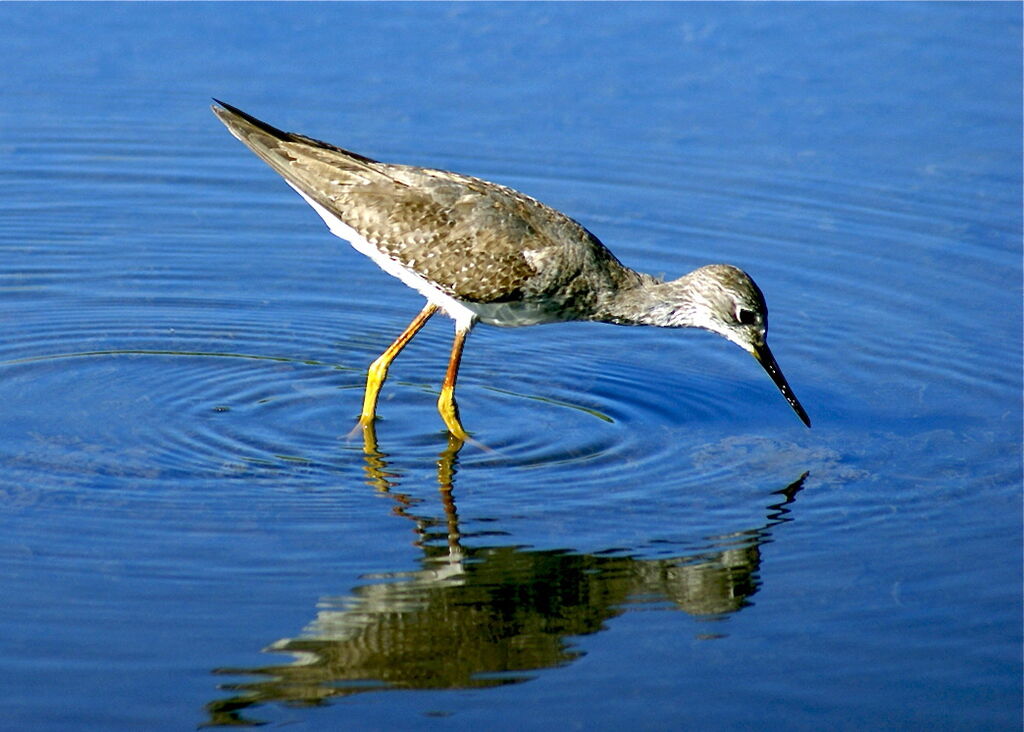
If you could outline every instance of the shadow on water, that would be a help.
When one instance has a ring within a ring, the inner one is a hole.
[[[709,548],[703,552],[651,560],[631,556],[574,553],[562,550],[533,551],[517,546],[469,546],[465,540],[502,535],[493,531],[468,537],[461,533],[454,491],[461,442],[452,437],[436,463],[443,517],[417,512],[420,500],[398,491],[397,475],[389,470],[388,455],[379,450],[372,430],[365,435],[364,454],[369,484],[394,500],[394,514],[412,522],[421,554],[419,570],[371,575],[372,582],[354,588],[348,597],[322,599],[315,619],[297,636],[272,643],[264,652],[293,655],[292,662],[253,668],[217,668],[217,675],[252,676],[257,680],[224,684],[219,687],[235,695],[208,703],[208,726],[241,726],[262,724],[244,713],[269,701],[298,706],[317,706],[331,699],[370,691],[485,688],[527,682],[541,670],[568,665],[583,655],[570,638],[604,631],[606,622],[638,604],[660,603],[706,621],[721,619],[746,607],[760,586],[761,546],[770,541],[775,528],[793,520],[788,514],[809,473],[805,473],[786,487],[770,493],[763,526],[706,538]],[[697,638],[712,639],[723,636],[709,631]]]

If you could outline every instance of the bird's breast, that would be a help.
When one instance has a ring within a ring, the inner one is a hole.
[[[568,319],[557,309],[548,304],[544,304],[526,301],[491,303],[479,303],[460,301],[462,305],[472,312],[480,322],[499,327],[518,327],[558,322]]]

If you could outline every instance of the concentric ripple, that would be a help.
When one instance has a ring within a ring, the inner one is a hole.
[[[120,152],[139,164],[77,221],[93,222],[92,229],[33,228],[34,217],[19,217],[18,239],[0,269],[9,319],[0,368],[12,389],[9,408],[21,435],[0,447],[27,468],[68,475],[105,472],[149,478],[246,475],[303,465],[311,481],[323,470],[349,469],[360,450],[347,438],[360,406],[365,367],[418,310],[420,299],[329,234],[296,197],[253,180],[242,156],[214,159],[209,178],[200,180],[176,157],[156,176],[143,164],[154,143],[129,135]],[[459,158],[445,158],[454,143],[441,140],[421,157],[507,183],[570,213],[585,223],[632,267],[671,277],[712,260],[735,263],[754,274],[771,305],[771,342],[781,365],[817,427],[834,417],[827,404],[892,398],[878,387],[877,372],[890,363],[955,391],[994,396],[1009,378],[988,353],[960,347],[965,321],[944,255],[955,241],[957,271],[974,273],[995,293],[1007,280],[990,269],[1012,228],[975,236],[976,211],[938,190],[929,199],[886,188],[696,154],[683,165],[658,159],[602,157],[464,148]],[[663,479],[664,468],[699,446],[763,428],[797,442],[806,434],[760,367],[744,353],[707,333],[565,324],[512,331],[480,327],[471,335],[460,375],[459,397],[465,424],[489,450],[463,457],[474,469],[571,477],[581,491],[631,482],[640,485]],[[444,437],[434,405],[451,338],[451,325],[438,317],[400,356],[380,397],[378,437],[390,452],[428,457]],[[51,140],[50,158],[24,157],[50,187],[95,185],[108,178],[105,160],[83,155],[81,144],[65,135]],[[185,204],[181,187],[220,197],[167,220],[179,223],[165,231],[123,218],[142,190],[163,201],[172,213]],[[905,276],[933,281],[945,300],[940,308]],[[56,394],[62,409],[39,409]],[[845,302],[860,302],[853,316]]]

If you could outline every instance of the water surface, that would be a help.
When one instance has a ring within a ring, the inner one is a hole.
[[[0,399],[0,558],[6,598],[0,608],[0,728],[165,729],[260,723],[303,729],[415,727],[561,728],[1019,728],[1021,721],[1021,8],[1014,4],[880,5],[5,5],[0,145]],[[715,260],[741,265],[761,284],[771,309],[771,346],[815,426],[806,431],[751,358],[711,334],[580,324],[472,332],[459,378],[463,422],[489,449],[452,450],[434,408],[453,326],[436,317],[395,363],[381,398],[375,445],[350,438],[367,366],[422,306],[419,297],[350,249],[207,111],[214,95],[272,122],[383,159],[459,170],[516,187],[578,218],[633,268],[671,277]]]

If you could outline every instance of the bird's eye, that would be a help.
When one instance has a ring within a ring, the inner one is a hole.
[[[737,312],[737,318],[739,323],[743,325],[753,325],[756,321],[756,317],[754,312],[744,308],[740,308]]]

